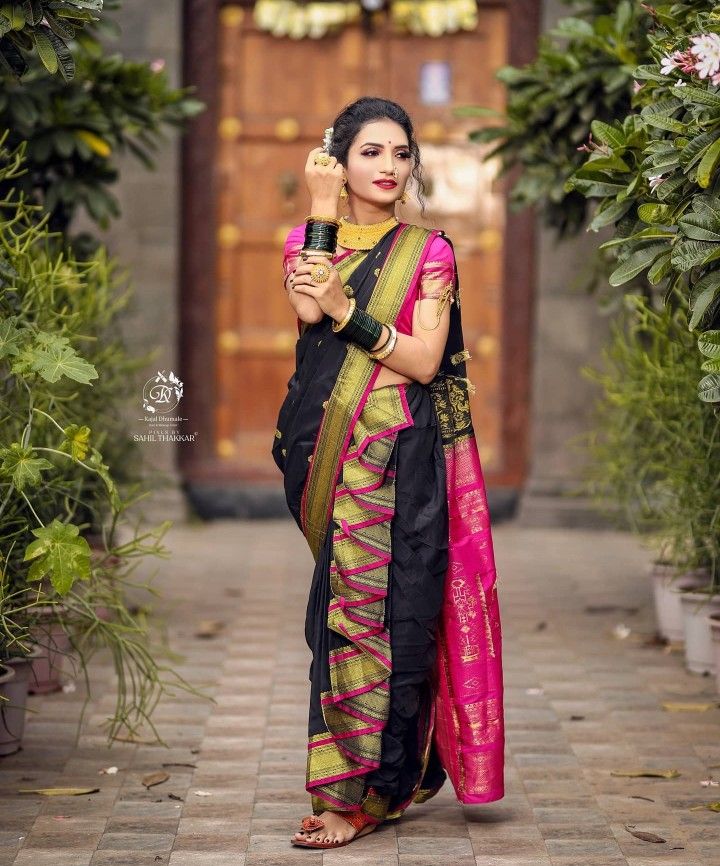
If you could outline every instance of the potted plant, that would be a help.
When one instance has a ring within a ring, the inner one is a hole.
[[[695,392],[697,365],[695,339],[686,326],[687,309],[683,294],[676,292],[667,305],[641,295],[626,295],[623,311],[611,326],[611,339],[603,354],[603,370],[585,367],[582,373],[600,384],[603,393],[596,404],[593,428],[585,437],[590,458],[584,479],[588,491],[602,507],[610,501],[619,504],[628,524],[655,553],[651,570],[658,631],[667,640],[685,639],[681,602],[682,590],[706,588],[705,598],[717,591],[713,578],[718,534],[716,504],[720,499],[720,420],[709,406],[698,401]]]
[[[133,734],[145,723],[158,735],[149,717],[160,696],[172,686],[198,695],[198,691],[163,662],[163,652],[153,645],[147,605],[129,605],[128,595],[155,591],[133,577],[133,571],[150,556],[168,556],[160,540],[171,524],[167,521],[149,530],[120,533],[127,510],[147,494],[142,482],[127,476],[132,466],[130,436],[123,436],[120,396],[132,385],[132,372],[142,361],[127,359],[115,319],[128,294],[120,295],[114,267],[101,247],[88,260],[79,261],[66,251],[59,236],[49,231],[40,208],[8,195],[0,204],[1,279],[12,278],[0,294],[0,395],[3,415],[0,436],[0,561],[3,598],[13,598],[20,609],[15,626],[37,635],[44,629],[50,650],[65,638],[83,671],[98,648],[109,647],[117,675],[118,695],[114,714],[108,721],[110,739],[122,729]],[[8,152],[0,136],[0,181],[7,181],[22,170],[23,146]],[[106,553],[94,557],[83,531],[101,532]],[[47,605],[62,632],[48,628]]]
[[[720,613],[711,613],[708,618],[710,629],[714,660],[714,665],[717,691],[720,693]]]

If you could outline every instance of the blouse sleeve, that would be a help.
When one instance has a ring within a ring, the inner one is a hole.
[[[284,280],[297,266],[298,255],[303,246],[305,237],[305,222],[291,229],[285,241],[284,250],[283,266]]]
[[[441,298],[448,289],[451,303],[455,298],[455,262],[453,249],[442,235],[437,235],[431,243],[428,255],[421,269],[418,291],[418,300],[430,298]]]

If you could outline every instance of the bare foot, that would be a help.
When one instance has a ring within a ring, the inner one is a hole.
[[[325,823],[325,827],[314,831],[306,831],[300,830],[294,834],[294,839],[301,841],[326,842],[343,842],[351,840],[358,832],[352,825],[341,816],[332,811],[324,811],[318,817],[322,819]],[[366,828],[365,835],[369,832]]]

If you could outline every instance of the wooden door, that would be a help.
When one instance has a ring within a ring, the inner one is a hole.
[[[207,373],[214,371],[213,477],[217,479],[240,479],[247,482],[281,481],[270,454],[277,413],[293,368],[296,322],[282,285],[282,245],[290,227],[303,222],[310,209],[303,169],[308,151],[321,143],[324,128],[331,124],[340,107],[362,95],[382,95],[404,105],[414,122],[426,178],[427,211],[422,219],[413,194],[397,212],[402,220],[444,229],[454,244],[458,263],[465,343],[471,354],[467,373],[476,389],[471,402],[478,444],[488,486],[511,478],[503,388],[509,362],[503,335],[506,201],[493,177],[496,167],[481,161],[484,148],[469,141],[466,133],[479,125],[477,119],[454,116],[453,106],[481,104],[502,109],[505,92],[493,73],[507,61],[509,10],[501,6],[481,8],[477,30],[433,38],[399,34],[383,18],[371,35],[356,25],[323,40],[278,38],[256,29],[249,11],[227,5],[219,11],[219,95],[216,152],[216,229],[217,251],[213,356],[205,359]]]

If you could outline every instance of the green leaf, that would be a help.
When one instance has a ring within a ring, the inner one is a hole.
[[[72,81],[75,75],[75,63],[72,55],[67,45],[61,37],[47,27],[43,27],[57,57],[61,74],[66,83]]]
[[[720,402],[720,374],[711,373],[701,379],[698,385],[698,396],[704,402]]]
[[[667,245],[655,243],[634,252],[612,272],[609,278],[610,285],[617,286],[629,281],[651,265],[656,257],[667,251]]]
[[[720,358],[716,359],[707,359],[700,365],[702,370],[706,372],[713,373],[720,373]]]
[[[76,579],[88,580],[91,576],[90,548],[86,539],[79,535],[78,526],[63,523],[55,517],[50,525],[31,530],[38,540],[31,543],[26,549],[23,561],[35,560],[29,569],[28,581],[40,580],[49,574],[52,585],[61,596],[67,594],[72,587]]]
[[[719,140],[719,134],[717,130],[709,130],[701,133],[689,141],[682,149],[680,159],[682,165],[687,169],[691,168],[703,155],[707,149],[715,140]]]
[[[18,355],[20,351],[20,346],[22,338],[22,331],[15,326],[18,317],[9,317],[4,320],[0,320],[0,359],[14,355]]]
[[[672,207],[669,205],[665,205],[650,203],[646,203],[639,206],[637,210],[639,218],[644,222],[648,224],[664,224],[669,218],[672,212]]]
[[[76,424],[72,424],[63,429],[66,438],[60,446],[59,450],[70,454],[76,460],[84,460],[88,454],[90,435],[90,428],[87,426],[80,426]]]
[[[702,277],[691,289],[689,299],[689,308],[692,313],[689,323],[689,328],[692,330],[696,328],[710,306],[720,292],[720,271],[715,270]]]
[[[697,183],[703,188],[708,188],[712,175],[720,158],[720,137],[707,149],[704,155],[698,166],[697,173]]]
[[[669,131],[683,133],[686,128],[685,124],[671,116],[676,111],[680,108],[682,104],[680,100],[670,97],[658,100],[644,107],[641,112],[641,118],[643,122],[653,127],[663,129]]]
[[[714,359],[720,359],[720,330],[713,330],[705,332],[698,337],[698,348],[701,353],[707,357]]]
[[[720,256],[720,245],[704,241],[692,240],[678,242],[674,247],[672,253],[672,262],[674,267],[683,272],[690,270],[694,267],[706,264]]]
[[[0,473],[11,478],[12,483],[17,490],[21,491],[28,487],[37,487],[41,481],[41,470],[46,469],[53,469],[53,464],[44,458],[35,457],[36,452],[30,447],[23,447],[17,442],[11,444],[9,448],[0,448],[0,455],[3,459],[0,469]]]
[[[572,175],[566,182],[564,187],[567,192],[575,189],[587,197],[603,197],[614,196],[625,189],[622,184],[603,181],[590,180]]]
[[[694,240],[720,242],[720,219],[713,217],[709,217],[705,214],[696,212],[692,212],[683,216],[678,222],[679,228],[686,237]]]
[[[709,106],[713,108],[720,109],[720,94],[712,92],[708,90],[691,85],[687,85],[680,87],[673,87],[672,92],[681,98],[685,103],[697,103]]]
[[[613,202],[603,209],[599,208],[588,227],[589,230],[597,231],[600,228],[616,222],[629,211],[633,204],[632,200],[629,199],[621,202]]]
[[[40,59],[47,70],[53,75],[58,69],[58,58],[51,42],[47,35],[40,30],[36,30],[32,32],[32,37],[36,47]]]
[[[667,275],[672,268],[671,251],[669,250],[658,257],[648,270],[647,278],[651,285],[658,285]]]
[[[67,338],[45,332],[39,332],[36,337],[37,346],[33,349],[30,356],[32,369],[49,382],[56,382],[63,376],[83,384],[88,384],[90,380],[98,378],[98,374],[94,366],[79,356],[74,349],[70,346]]]
[[[625,137],[622,129],[617,128],[599,120],[593,120],[591,124],[591,130],[594,137],[603,144],[607,145],[615,149],[624,147],[625,141]]]

